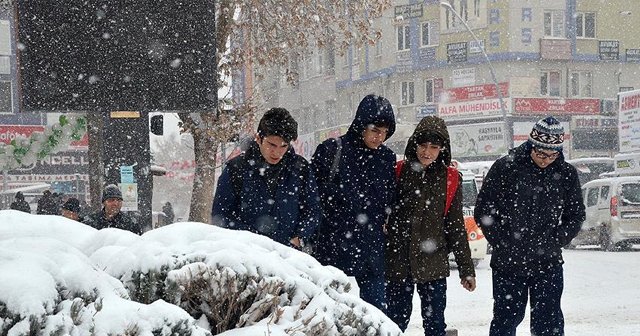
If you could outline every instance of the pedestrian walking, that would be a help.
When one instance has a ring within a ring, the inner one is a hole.
[[[31,209],[22,192],[17,192],[15,195],[15,201],[10,204],[10,209],[21,211],[27,213],[31,213]]]
[[[291,142],[297,139],[297,123],[285,108],[272,108],[264,114],[259,123],[255,139],[246,151],[228,162],[219,179],[215,193],[212,211],[212,223],[229,229],[244,230],[264,235],[282,244],[297,248],[301,248],[304,241],[314,233],[318,224],[321,210],[318,198],[316,181],[307,160],[294,152]]]
[[[323,211],[322,221],[316,237],[316,258],[325,265],[332,265],[340,269],[350,276],[354,276],[360,289],[361,298],[384,311],[386,303],[385,295],[384,262],[385,237],[383,227],[393,202],[395,185],[394,169],[396,158],[394,152],[383,144],[395,131],[395,116],[390,102],[384,97],[367,94],[359,104],[353,121],[346,134],[334,139],[329,139],[318,145],[312,159],[313,170],[318,182]]]
[[[428,336],[446,336],[445,314],[447,282],[446,278],[450,275],[449,254],[453,253],[458,268],[461,286],[469,291],[476,290],[475,272],[467,239],[462,209],[462,178],[459,172],[451,166],[451,151],[450,138],[444,120],[433,115],[422,119],[409,139],[405,151],[405,161],[399,161],[396,169],[398,178],[396,203],[390,216],[388,225],[387,266],[387,283],[388,315],[404,332],[407,328],[412,310],[412,297],[416,288],[420,299],[424,334]]]
[[[83,222],[99,230],[106,228],[116,228],[129,231],[138,234],[142,234],[142,229],[135,217],[121,211],[123,202],[122,192],[118,186],[113,184],[110,184],[105,187],[102,194],[102,200],[103,208],[99,211],[87,216]]]
[[[524,318],[528,299],[531,303],[531,334],[537,336],[564,335],[564,319],[561,307],[561,298],[564,286],[562,248],[576,236],[585,218],[585,211],[577,172],[575,168],[564,160],[563,151],[564,127],[553,117],[547,117],[535,123],[527,141],[511,151],[508,155],[496,161],[487,174],[477,200],[474,216],[486,238],[493,248],[491,259],[494,307],[490,331],[491,336],[516,335],[516,328]]]

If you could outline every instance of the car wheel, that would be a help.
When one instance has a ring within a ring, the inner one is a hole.
[[[603,251],[613,251],[615,247],[615,245],[611,240],[610,228],[606,225],[602,225],[600,228],[599,242]]]

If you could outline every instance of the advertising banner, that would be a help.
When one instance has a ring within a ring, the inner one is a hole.
[[[17,137],[20,136],[28,138],[30,137],[32,133],[37,132],[44,132],[45,128],[44,126],[36,126],[8,125],[0,125],[0,143],[8,144]]]
[[[514,115],[545,115],[549,114],[556,115],[593,114],[600,114],[600,99],[573,99],[551,98],[513,98]]]
[[[619,93],[619,120],[618,124],[619,144],[619,153],[636,152],[640,151],[640,90],[635,90],[633,91],[623,92]]]
[[[505,145],[505,141],[504,137],[506,133],[504,127],[504,123],[500,122],[493,123],[458,125],[454,125],[448,126],[451,142],[451,149],[453,158],[495,155],[499,155],[506,152]]]
[[[444,90],[441,101],[443,103],[451,103],[478,100],[499,98],[495,84],[483,84],[481,85],[477,85],[453,88]],[[502,97],[504,98],[509,96],[509,83],[505,82],[498,84]]]
[[[489,117],[502,116],[502,111],[500,101],[500,99],[486,99],[482,100],[476,100],[445,104],[438,104],[438,115],[445,120],[458,119],[462,119],[478,117]],[[508,114],[510,110],[510,99],[506,98],[503,99],[504,107]]]

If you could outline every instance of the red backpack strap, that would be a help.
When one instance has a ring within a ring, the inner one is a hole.
[[[404,166],[405,160],[401,160],[396,162],[396,166],[395,171],[396,181],[399,180],[403,166]]]
[[[447,169],[447,179],[446,184],[447,182],[446,193],[446,199],[444,215],[447,215],[453,200],[456,194],[459,184],[459,172],[456,168],[449,166]]]

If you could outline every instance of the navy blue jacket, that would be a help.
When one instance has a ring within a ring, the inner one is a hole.
[[[246,230],[266,236],[284,245],[291,246],[290,240],[295,237],[307,239],[314,233],[320,220],[321,212],[316,182],[307,160],[295,153],[292,146],[277,165],[268,165],[262,156],[257,143],[253,142],[246,152],[229,161],[219,179],[213,202],[212,215],[214,224],[231,229]]]
[[[362,134],[366,126],[375,122],[384,121],[390,125],[387,140],[395,130],[395,119],[391,107],[380,106],[378,99],[367,100],[368,95],[360,105],[355,118],[347,133],[341,137],[341,151],[338,168],[331,179],[333,163],[337,152],[337,139],[329,139],[318,145],[312,159],[313,172],[317,179],[322,202],[323,216],[318,232],[315,257],[323,264],[336,266],[349,275],[382,274],[384,269],[385,236],[383,232],[383,225],[393,203],[395,187],[395,174],[394,170],[396,158],[392,150],[383,145],[376,149],[369,149],[364,143]]]
[[[510,271],[525,275],[544,270],[563,263],[561,248],[569,243],[577,234],[585,218],[585,209],[576,169],[565,161],[562,155],[544,169],[539,168],[532,160],[530,143],[526,142],[494,163],[486,176],[477,199],[474,215],[476,222],[480,224],[486,238],[493,248],[491,267],[496,270]]]

